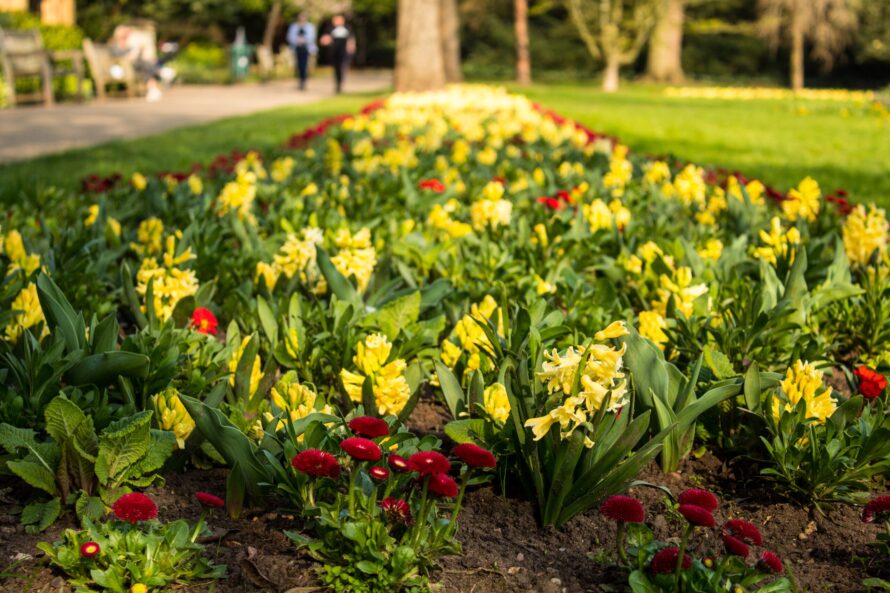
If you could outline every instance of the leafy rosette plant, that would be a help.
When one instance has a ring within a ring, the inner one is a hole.
[[[460,546],[454,538],[458,516],[467,486],[485,482],[486,472],[496,466],[496,459],[488,450],[467,443],[454,448],[452,460],[439,451],[440,443],[431,435],[420,439],[404,431],[393,433],[387,420],[360,415],[347,422],[315,414],[288,426],[289,440],[283,444],[283,454],[290,462],[275,464],[274,479],[277,491],[287,497],[298,511],[302,524],[299,531],[286,531],[286,535],[320,562],[323,581],[335,591],[419,591],[428,589],[428,572],[440,556],[459,552]],[[461,467],[455,477],[451,472],[455,462]]]
[[[731,519],[722,524],[721,532],[725,550],[723,554],[708,550],[696,550],[703,556],[697,557],[692,552],[697,548],[694,537],[696,531],[703,529],[715,529],[718,524],[714,515],[720,505],[717,497],[707,490],[692,488],[684,491],[678,496],[676,509],[687,523],[678,546],[656,541],[648,527],[643,524],[645,510],[641,503],[632,497],[617,495],[608,498],[601,507],[601,514],[617,524],[616,550],[620,563],[630,566],[629,585],[633,593],[672,593],[687,591],[722,593],[728,591],[740,593],[744,592],[775,593],[796,591],[790,570],[787,577],[776,578],[786,572],[780,557],[768,550],[761,551],[756,562],[752,563],[747,560],[751,553],[750,546],[763,546],[763,539],[757,526],[747,520]],[[625,536],[625,526],[630,528]]]
[[[212,565],[204,556],[204,547],[195,542],[204,531],[203,518],[193,530],[184,520],[163,523],[158,520],[158,509],[153,500],[142,493],[134,492],[122,496],[115,501],[112,507],[114,518],[99,523],[84,517],[82,530],[67,529],[55,544],[41,543],[37,546],[45,553],[50,563],[64,572],[77,593],[108,591],[115,593],[141,593],[169,591],[172,585],[184,585],[203,580],[222,578],[225,573],[225,565]],[[222,500],[206,493],[197,493],[198,500],[211,507],[218,507]]]

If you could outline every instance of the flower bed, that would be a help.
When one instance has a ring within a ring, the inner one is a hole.
[[[220,576],[199,542],[221,541],[305,559],[297,584],[322,582],[336,590],[424,590],[437,578],[459,591],[477,568],[498,573],[490,590],[549,590],[565,577],[567,590],[628,581],[647,590],[718,590],[736,583],[786,590],[824,578],[801,561],[823,562],[836,549],[873,559],[865,570],[842,561],[837,583],[886,576],[887,554],[871,543],[880,528],[860,523],[844,542],[818,539],[826,517],[854,517],[845,505],[864,503],[881,489],[890,467],[890,421],[885,419],[890,293],[884,212],[850,202],[842,189],[827,194],[809,177],[785,193],[742,175],[636,156],[625,147],[515,95],[484,87],[460,87],[432,95],[398,95],[294,135],[278,154],[232,153],[191,171],[84,179],[82,194],[46,193],[42,215],[26,209],[10,211],[1,247],[6,269],[0,439],[9,473],[19,477],[21,522],[32,535],[78,519],[95,539],[138,530],[103,518],[129,492],[169,497],[161,483],[184,483],[174,472],[222,465],[230,470],[200,502],[224,499],[230,516],[185,525],[138,519],[141,542],[167,536],[189,566],[163,568],[164,576],[115,567],[75,529],[56,547],[80,551],[57,552],[52,561],[80,585],[132,591]],[[646,499],[655,540],[634,539],[614,557],[609,522],[595,517],[602,501],[626,491],[640,475],[667,488]],[[777,555],[755,565],[721,558],[713,540],[736,537],[729,519],[757,520]],[[588,572],[550,568],[536,538],[559,548],[562,538]],[[696,481],[721,494],[720,521],[705,507],[673,498]],[[793,530],[808,512],[813,518],[791,537],[820,544],[804,552],[770,529],[763,509],[781,509],[779,522]],[[250,551],[221,558],[244,586],[263,587]],[[215,520],[237,529],[244,516],[259,516],[270,543],[211,531]],[[485,549],[494,529],[525,542],[513,565],[514,541]],[[114,584],[90,582],[91,561],[117,576]],[[725,469],[691,473],[704,450]],[[484,514],[493,504],[511,518],[512,527]],[[529,501],[514,507],[492,498],[494,492]],[[747,503],[747,492],[771,492],[771,499]],[[684,534],[679,550],[657,543]],[[666,570],[669,554],[680,570]]]

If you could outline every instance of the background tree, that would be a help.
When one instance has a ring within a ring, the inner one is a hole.
[[[759,23],[761,34],[775,46],[784,41],[790,45],[790,76],[792,89],[799,90],[804,87],[805,42],[809,40],[812,46],[811,56],[822,63],[826,69],[830,69],[836,57],[852,39],[858,25],[858,16],[859,0],[757,0],[761,15]]]
[[[657,19],[660,0],[566,0],[572,20],[576,27],[580,36],[591,55],[605,63],[602,87],[605,92],[613,92],[618,89],[620,67],[634,62],[651,33]]]
[[[456,83],[464,81],[461,69],[460,44],[460,21],[457,0],[440,0],[439,31],[442,46],[445,81],[449,83]]]
[[[442,0],[399,0],[398,9],[395,81],[395,88],[397,92],[434,90],[445,86],[446,80],[444,50],[440,26]]]
[[[514,5],[515,36],[516,54],[516,79],[519,84],[523,85],[527,85],[531,83],[531,67],[528,13],[528,0],[515,0]]]
[[[659,7],[658,18],[651,35],[647,57],[647,67],[646,74],[649,79],[656,82],[678,83],[683,81],[684,77],[682,62],[682,50],[686,2],[685,0],[662,0]]]

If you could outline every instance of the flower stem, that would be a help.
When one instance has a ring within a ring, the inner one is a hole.
[[[360,467],[360,462],[356,462],[353,467],[350,475],[349,488],[349,511],[350,517],[355,518],[355,493],[357,477]]]
[[[458,496],[450,518],[449,524],[446,530],[446,534],[448,537],[452,537],[456,524],[456,520],[462,505],[462,503],[466,489],[472,473],[472,469],[468,469],[463,474]]]
[[[426,523],[427,508],[428,488],[429,478],[428,476],[424,478],[422,492],[420,510],[415,520],[410,539],[413,548],[416,544],[416,539],[422,528],[421,525]]]
[[[675,571],[677,590],[680,591],[681,575],[684,557],[690,535],[694,529],[693,524],[688,524],[684,532],[679,549],[677,559],[677,563]]]
[[[617,521],[616,536],[616,548],[617,558],[621,563],[627,564],[628,560],[624,544],[625,534],[625,521]]]
[[[194,530],[190,542],[195,543],[200,533],[207,514],[207,510],[203,509],[199,520]]]

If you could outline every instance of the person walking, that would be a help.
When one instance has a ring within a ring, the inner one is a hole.
[[[355,51],[355,40],[351,31],[346,25],[346,19],[341,13],[332,17],[332,27],[329,33],[322,36],[321,44],[329,48],[335,75],[335,89],[337,94],[341,92],[346,68],[348,63]]]
[[[302,12],[298,14],[296,21],[291,24],[287,33],[287,42],[294,52],[295,56],[296,76],[298,77],[300,90],[305,90],[308,76],[309,57],[317,53],[316,36],[316,30],[313,24],[308,21],[305,13]]]

